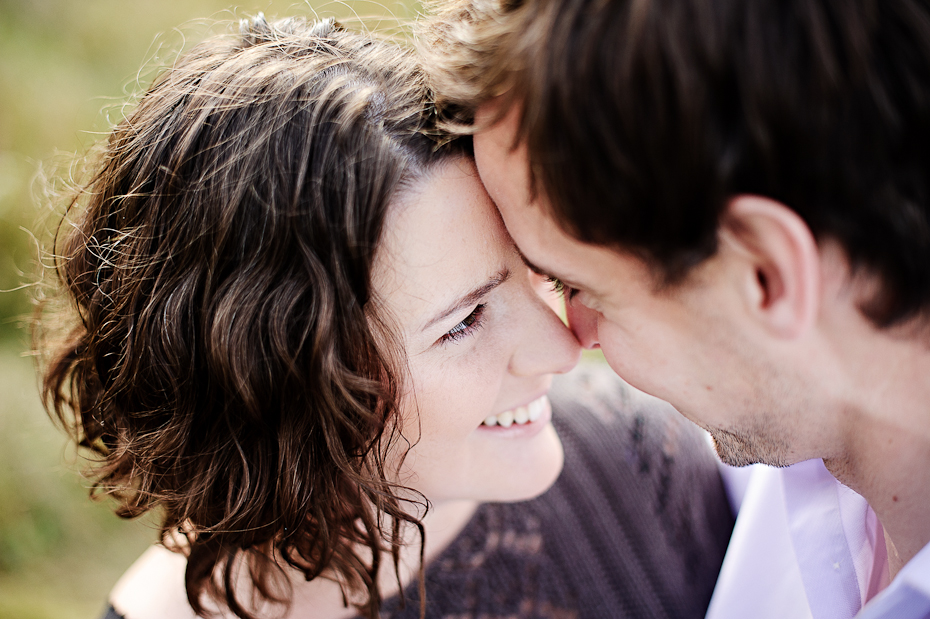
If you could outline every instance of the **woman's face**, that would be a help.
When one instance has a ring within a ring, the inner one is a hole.
[[[433,503],[447,500],[512,501],[531,498],[546,490],[558,476],[563,460],[562,446],[551,424],[551,411],[547,397],[552,373],[570,371],[581,354],[577,342],[552,309],[553,293],[524,265],[469,159],[461,158],[444,163],[395,201],[387,218],[382,245],[375,263],[373,286],[384,316],[397,329],[406,353],[407,375],[401,403],[401,432],[412,445],[402,467],[399,482],[424,494]]]

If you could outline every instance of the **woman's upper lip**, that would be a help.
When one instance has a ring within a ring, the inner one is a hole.
[[[505,412],[514,410],[518,408],[526,406],[532,402],[536,401],[544,396],[548,395],[549,390],[547,389],[534,396],[510,407],[493,414],[497,415]]]

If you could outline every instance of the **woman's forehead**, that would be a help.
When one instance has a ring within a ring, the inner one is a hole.
[[[479,179],[470,159],[456,159],[442,165],[418,183],[390,208],[374,267],[373,290],[385,306],[407,326],[425,324],[426,317],[488,282],[501,272],[508,257],[513,251],[511,242],[496,210]]]

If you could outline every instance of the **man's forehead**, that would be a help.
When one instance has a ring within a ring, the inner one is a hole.
[[[513,104],[502,116],[499,99],[484,104],[476,114],[476,125],[479,129],[474,138],[476,160],[480,175],[502,216],[504,222],[524,261],[530,269],[539,274],[556,277],[567,283],[579,285],[586,279],[586,269],[574,259],[588,247],[565,232],[551,214],[546,196],[542,191],[532,192],[530,188],[530,172],[526,144],[516,142],[520,110],[519,106]]]
[[[522,230],[516,235],[511,233],[521,257],[530,270],[538,274],[555,277],[574,287],[580,287],[588,278],[584,267],[587,261],[583,258],[590,247],[574,239],[558,227],[549,214],[532,205],[528,208],[523,208],[517,217],[523,221],[518,225],[515,221],[513,228]]]
[[[496,109],[486,109],[482,106],[476,115],[475,125],[479,128],[474,137],[476,156],[479,160],[483,155],[500,163],[506,162],[506,169],[497,169],[497,173],[506,173],[512,183],[519,181],[523,189],[528,189],[529,171],[528,153],[525,143],[518,140],[519,110],[513,107],[502,117]],[[485,170],[483,174],[491,170]]]

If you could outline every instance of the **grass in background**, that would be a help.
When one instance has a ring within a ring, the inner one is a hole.
[[[88,482],[75,473],[79,466],[73,450],[66,450],[61,433],[56,432],[39,403],[32,360],[7,349],[0,354],[0,472],[0,619],[93,618],[102,610],[109,589],[122,572],[155,538],[154,528],[143,521],[126,522],[112,514],[107,503],[92,503],[87,496]]]

